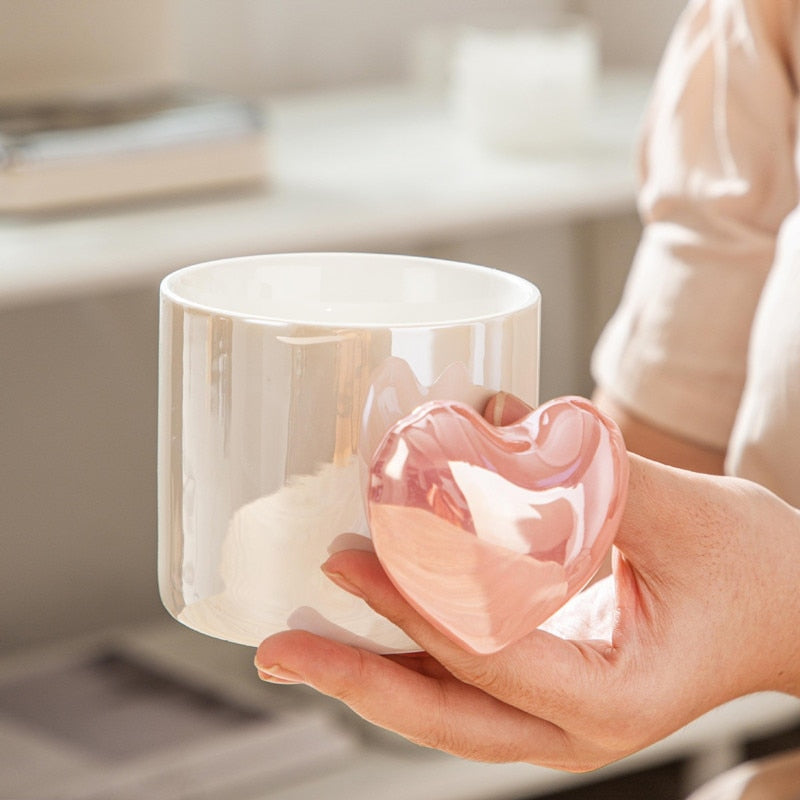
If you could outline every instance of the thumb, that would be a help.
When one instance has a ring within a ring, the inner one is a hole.
[[[506,426],[515,423],[531,412],[533,408],[514,395],[503,392],[499,392],[490,398],[483,412],[484,418],[494,426]]]
[[[697,522],[713,517],[713,510],[709,508],[709,493],[703,490],[701,477],[692,473],[693,480],[688,481],[684,472],[629,452],[629,474],[626,504],[614,543],[636,573],[658,582],[678,580],[682,583],[688,560],[702,544]]]

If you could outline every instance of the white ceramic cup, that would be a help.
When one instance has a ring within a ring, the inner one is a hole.
[[[428,399],[455,399],[480,407],[497,390],[511,391],[533,405],[537,402],[540,296],[533,284],[510,274],[477,266],[416,257],[336,253],[259,256],[215,261],[182,269],[164,278],[161,288],[159,419],[159,586],[166,610],[187,626],[213,636],[252,646],[277,631],[297,627],[382,652],[418,650],[403,632],[326,579],[319,569],[330,553],[345,547],[371,548],[363,500],[368,461],[388,426]]]

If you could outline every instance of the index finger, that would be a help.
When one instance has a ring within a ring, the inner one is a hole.
[[[577,718],[584,718],[603,691],[603,682],[609,678],[605,653],[608,644],[565,640],[542,630],[537,630],[501,651],[488,655],[477,655],[462,648],[433,626],[405,600],[383,569],[374,554],[356,551],[342,551],[331,556],[325,566],[325,573],[343,588],[359,595],[377,612],[397,625],[459,680],[485,691],[503,702],[563,727]]]
[[[269,681],[274,671],[291,674],[314,689],[343,702],[362,718],[420,745],[444,751],[463,758],[492,762],[522,761],[569,769],[574,759],[570,739],[555,725],[524,712],[446,674],[436,676],[404,665],[393,658],[358,649],[302,631],[287,631],[268,637],[257,650],[256,664],[263,679]]]

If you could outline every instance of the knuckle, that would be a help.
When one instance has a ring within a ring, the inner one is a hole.
[[[431,739],[423,743],[430,748],[450,754],[465,758],[471,758],[466,752],[467,749],[463,743],[459,741],[456,731],[446,722],[436,728],[431,734]]]
[[[495,696],[501,696],[508,687],[509,682],[491,658],[475,656],[461,659],[454,662],[449,662],[447,666],[453,676],[462,682],[473,686]]]
[[[327,692],[350,707],[356,706],[364,694],[364,689],[369,686],[369,676],[371,669],[370,663],[364,652],[358,649],[353,649],[352,659],[347,668],[339,671],[336,679],[329,688]]]
[[[424,734],[415,740],[418,744],[455,755],[462,755],[464,747],[463,734],[455,725],[449,709],[449,705],[443,685],[438,683],[439,695],[434,704],[432,723],[426,727]]]
[[[471,726],[463,724],[463,720],[452,714],[447,688],[440,683],[440,693],[433,724],[426,727],[424,735],[417,743],[467,760],[490,763],[503,763],[520,760],[522,749],[516,740],[498,742],[497,737],[485,736],[485,732],[476,734],[476,730],[470,730]]]
[[[458,727],[451,722],[444,721],[440,726],[427,744],[434,749],[442,751],[466,760],[487,763],[503,763],[516,762],[521,760],[522,749],[516,741],[501,742],[494,740],[488,741],[482,737],[478,737],[467,735]]]

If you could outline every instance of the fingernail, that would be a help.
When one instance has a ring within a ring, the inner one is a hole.
[[[324,574],[338,586],[354,596],[364,599],[362,591],[343,575],[339,572],[328,568],[326,561],[321,567]]]
[[[275,664],[265,667],[256,664],[258,675],[260,679],[268,682],[286,684],[291,684],[304,683],[302,676],[277,664]]]

